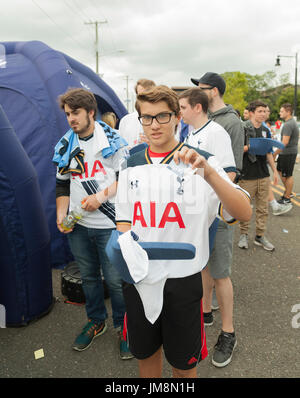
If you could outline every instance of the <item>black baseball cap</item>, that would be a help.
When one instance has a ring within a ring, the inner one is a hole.
[[[201,83],[205,84],[218,88],[219,91],[222,96],[225,93],[226,85],[225,81],[219,74],[211,72],[207,72],[199,79],[191,78],[192,83],[198,86],[200,82]]]

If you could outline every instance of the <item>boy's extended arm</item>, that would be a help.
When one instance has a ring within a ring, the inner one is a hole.
[[[223,206],[230,215],[236,219],[242,221],[249,221],[252,215],[252,211],[249,199],[244,192],[238,189],[220,176],[214,168],[209,165],[205,158],[193,149],[184,146],[182,149],[174,154],[174,160],[177,164],[180,160],[186,164],[191,164],[192,168],[202,169],[204,172],[204,178],[216,193],[223,205]]]
[[[252,211],[249,199],[241,190],[237,189],[229,183],[217,173],[215,169],[208,165],[208,169],[204,173],[204,178],[210,185],[213,188],[223,205],[223,206],[230,215],[236,219],[245,222],[250,220],[252,215]]]

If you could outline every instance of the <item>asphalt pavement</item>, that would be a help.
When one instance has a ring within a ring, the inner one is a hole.
[[[277,217],[270,213],[266,236],[275,246],[275,252],[268,252],[254,245],[253,241],[255,230],[252,222],[250,234],[250,245],[248,250],[242,250],[237,247],[239,232],[238,226],[235,227],[235,236],[232,272],[232,281],[234,289],[234,322],[237,339],[237,346],[231,363],[223,368],[215,368],[211,362],[212,350],[219,334],[221,325],[219,311],[214,311],[215,319],[214,325],[205,328],[209,355],[198,367],[198,377],[206,378],[300,378],[299,344],[300,338],[300,248],[299,242],[300,230],[300,164],[296,164],[294,173],[295,181],[294,192],[299,194],[293,200],[293,209],[288,213]],[[100,378],[113,379],[138,377],[137,363],[135,359],[123,361],[118,356],[117,336],[112,326],[110,300],[106,300],[109,315],[107,332],[96,339],[89,349],[83,352],[76,352],[70,347],[86,321],[85,307],[65,303],[61,291],[61,270],[53,269],[53,294],[56,303],[49,314],[23,327],[0,329],[0,378]],[[163,377],[167,378],[171,377],[171,367],[165,361]],[[274,190],[277,199],[283,191],[282,186],[276,186]],[[34,353],[42,348],[43,352],[41,359],[36,359]]]

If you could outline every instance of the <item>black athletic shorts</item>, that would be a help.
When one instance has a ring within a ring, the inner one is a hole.
[[[298,154],[289,154],[283,155],[279,154],[277,161],[277,170],[280,171],[283,177],[291,177],[293,174],[294,167],[297,155]]]
[[[191,276],[180,278],[173,278],[167,279],[164,289],[164,301],[162,311],[159,317],[154,324],[151,324],[145,316],[143,305],[139,295],[134,285],[123,282],[123,291],[126,309],[125,325],[127,330],[127,339],[131,353],[138,359],[142,360],[152,356],[162,345],[167,360],[174,368],[185,370],[195,367],[197,363],[207,356],[207,352],[203,318],[202,303],[202,281],[201,272]]]

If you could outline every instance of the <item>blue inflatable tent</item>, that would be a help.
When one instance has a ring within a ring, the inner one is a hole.
[[[66,238],[57,230],[56,223],[55,194],[55,168],[52,162],[53,148],[58,141],[69,128],[65,116],[57,104],[57,97],[71,87],[82,87],[92,91],[96,97],[100,114],[112,110],[120,120],[127,112],[127,111],[112,89],[89,68],[63,53],[56,51],[39,41],[32,41],[28,42],[0,42],[5,58],[0,61],[0,102],[6,115],[32,163],[37,172],[43,203],[51,238],[51,261],[52,267],[62,267],[72,259]]]
[[[0,145],[3,150],[0,159],[0,297],[0,303],[5,309],[7,326],[14,326],[25,325],[31,320],[39,317],[49,311],[52,306],[52,280],[50,256],[50,234],[44,211],[37,174],[31,162],[0,105]]]

